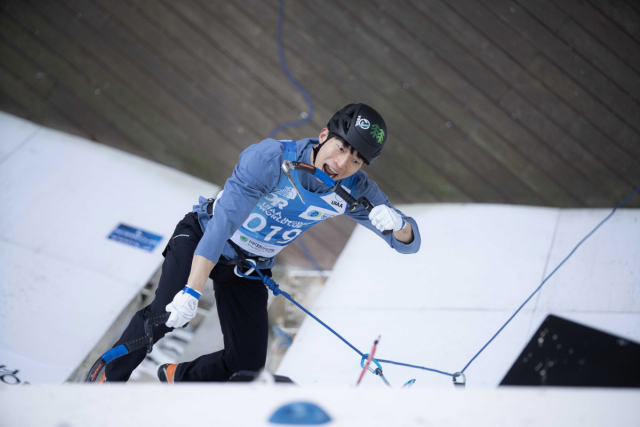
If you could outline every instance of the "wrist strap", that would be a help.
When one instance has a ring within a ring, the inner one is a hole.
[[[193,289],[188,286],[185,286],[182,291],[192,296],[198,300],[200,299],[201,293]]]

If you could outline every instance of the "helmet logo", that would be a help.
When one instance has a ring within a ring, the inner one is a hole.
[[[370,128],[370,122],[366,119],[360,117],[362,116],[358,116],[356,122],[355,126],[363,129],[366,130]]]
[[[384,130],[380,128],[376,123],[372,127],[372,131],[370,134],[376,139],[379,144],[382,144],[384,140]]]

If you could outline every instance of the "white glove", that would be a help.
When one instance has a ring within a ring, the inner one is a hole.
[[[166,311],[172,313],[166,323],[166,327],[178,328],[183,326],[196,316],[198,301],[201,295],[201,293],[187,286],[185,286],[181,291],[176,294],[172,302],[166,306]]]
[[[405,227],[405,222],[399,214],[392,208],[384,204],[381,204],[373,208],[369,214],[369,218],[374,226],[381,232],[388,230],[398,231]]]

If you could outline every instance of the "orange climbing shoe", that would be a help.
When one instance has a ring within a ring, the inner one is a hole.
[[[174,376],[177,368],[177,364],[162,364],[158,369],[157,374],[160,381],[165,383],[174,384]]]

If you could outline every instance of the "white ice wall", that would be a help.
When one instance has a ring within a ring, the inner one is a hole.
[[[302,385],[320,383],[321,387],[271,387],[258,384],[177,385],[39,386],[38,382],[60,383],[67,377],[161,262],[160,253],[174,226],[200,195],[214,194],[218,189],[203,181],[101,145],[52,131],[0,113],[0,363],[34,386],[0,387],[0,410],[3,426],[78,425],[122,426],[138,422],[166,424],[272,425],[267,420],[281,404],[309,400],[322,406],[333,418],[332,425],[439,425],[634,426],[640,394],[636,390],[508,388],[473,390],[477,386],[495,387],[544,317],[550,312],[640,341],[640,210],[621,210],[584,245],[468,370],[468,388],[454,390],[449,377],[384,364],[385,374],[396,388],[387,390],[377,378],[367,374],[362,388],[353,387],[360,370],[358,355],[308,318],[279,369]],[[568,210],[482,205],[423,205],[402,208],[419,222],[424,247],[417,255],[397,255],[367,230],[358,227],[335,268],[323,294],[313,311],[366,353],[377,334],[383,336],[376,356],[451,371],[459,370],[582,237],[607,214],[607,210]],[[152,253],[106,239],[108,234],[121,222],[165,236]],[[396,387],[411,377],[419,380],[410,390]]]
[[[494,390],[466,390],[417,388],[400,390],[325,386],[312,387],[272,386],[252,383],[238,384],[189,384],[170,386],[160,384],[95,386],[87,385],[17,387],[10,391],[0,389],[0,410],[3,427],[82,426],[177,426],[272,427],[280,425],[268,421],[276,409],[293,402],[312,402],[324,410],[333,420],[325,426],[336,427],[442,426],[507,427],[519,426],[536,427],[594,427],[599,426],[638,427],[637,409],[640,405],[640,392],[631,389],[501,388]]]
[[[0,332],[0,364],[11,370],[18,369],[20,379],[31,383],[52,382],[61,384],[86,356],[120,312],[146,283],[162,262],[161,253],[176,224],[197,202],[199,195],[212,196],[219,190],[212,184],[147,160],[80,138],[42,127],[0,112]],[[121,222],[164,237],[155,249],[150,252],[106,238]]]
[[[414,205],[400,208],[418,221],[422,238],[422,247],[418,254],[402,255],[390,249],[372,233],[362,227],[356,229],[335,267],[328,283],[312,312],[367,354],[375,338],[382,335],[376,357],[451,372],[460,371],[473,356],[586,234],[594,228],[610,211],[605,209],[563,209],[486,205]],[[494,387],[499,383],[544,318],[551,313],[640,342],[640,209],[621,209],[588,240],[587,240],[483,353],[466,370],[468,387]],[[354,384],[360,372],[358,355],[312,319],[307,318],[277,372],[289,376],[302,384]],[[411,378],[417,378],[416,386],[450,386],[452,377],[383,363],[386,378],[398,387]],[[383,386],[382,380],[367,374],[363,385]]]

